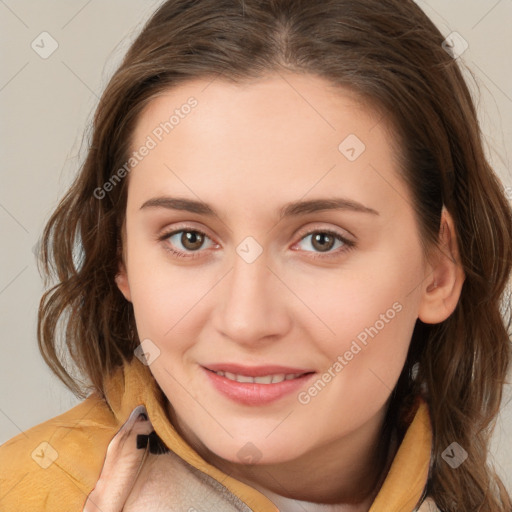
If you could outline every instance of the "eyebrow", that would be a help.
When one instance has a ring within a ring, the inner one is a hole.
[[[375,215],[379,215],[379,212],[360,203],[355,201],[343,198],[324,198],[304,201],[296,201],[285,204],[279,211],[279,219],[303,215],[322,211],[335,210],[345,210]],[[205,202],[182,198],[164,196],[160,196],[148,200],[144,202],[140,209],[153,208],[163,208],[172,210],[185,211],[198,214],[205,215],[209,217],[218,216],[214,208]]]

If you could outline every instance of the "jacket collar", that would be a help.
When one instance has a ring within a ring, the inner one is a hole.
[[[188,463],[218,481],[255,511],[279,512],[276,506],[264,495],[255,489],[231,477],[207,462],[180,436],[171,423],[166,412],[166,398],[147,366],[134,357],[130,362],[126,361],[107,381],[105,387],[105,397],[119,425],[123,424],[136,406],[143,404],[148,412],[149,417],[156,433],[169,449]],[[422,498],[428,476],[430,462],[432,437],[428,405],[421,399],[415,403],[417,408],[413,418],[398,449],[386,478],[369,512],[382,512],[392,510],[412,511]]]

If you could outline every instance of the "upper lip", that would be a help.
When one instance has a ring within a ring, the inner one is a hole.
[[[268,375],[285,374],[300,374],[313,372],[315,370],[276,365],[248,366],[242,365],[235,363],[214,363],[210,364],[204,365],[205,368],[216,372],[218,371],[222,371],[240,375],[255,377]]]

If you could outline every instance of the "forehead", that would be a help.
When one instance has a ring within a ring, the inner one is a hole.
[[[394,140],[386,118],[350,90],[332,86],[322,78],[310,75],[278,74],[239,84],[217,79],[191,81],[168,90],[153,99],[140,115],[132,140],[132,152],[151,145],[144,158],[137,162],[130,174],[129,195],[146,196],[178,189],[184,195],[204,195],[228,197],[234,202],[264,206],[275,196],[293,201],[311,192],[329,195],[336,187],[341,193],[345,190],[358,200],[377,185],[381,203],[397,192],[396,187],[402,186],[398,179]]]
[[[192,80],[162,92],[148,104],[140,115],[135,132],[135,140],[156,130],[158,136],[159,126],[169,121],[172,126],[162,127],[165,135],[177,135],[184,120],[193,127],[198,137],[206,132],[211,137],[233,136],[235,132],[239,139],[249,142],[241,149],[248,152],[253,145],[249,143],[263,141],[271,144],[275,142],[292,146],[295,137],[311,139],[314,135],[325,138],[327,143],[331,142],[329,135],[334,136],[334,140],[345,132],[359,132],[362,136],[369,122],[373,126],[384,121],[383,116],[365,99],[346,87],[334,86],[322,78],[314,75],[302,75],[290,73],[279,73],[256,79],[235,83],[217,78]],[[291,130],[285,133],[280,128]]]

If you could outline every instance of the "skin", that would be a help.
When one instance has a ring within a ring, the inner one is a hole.
[[[280,74],[237,86],[222,80],[198,80],[182,84],[153,100],[139,118],[132,142],[133,150],[140,147],[153,130],[192,95],[199,103],[130,173],[124,235],[124,254],[117,278],[118,288],[133,305],[140,339],[150,339],[161,352],[149,368],[171,403],[168,411],[177,430],[205,460],[267,494],[324,504],[320,510],[367,511],[382,481],[387,458],[395,453],[381,442],[383,421],[391,392],[403,367],[416,319],[435,324],[447,318],[456,306],[463,280],[451,216],[443,211],[441,250],[425,258],[410,194],[398,171],[394,137],[384,118],[348,90],[331,88],[323,79],[310,75]],[[374,324],[398,301],[402,310],[307,404],[299,403],[296,392],[265,406],[239,405],[213,389],[199,365],[232,361],[250,365],[276,364],[311,369],[320,375],[348,350],[358,334]],[[378,214],[346,210],[321,211],[279,220],[278,210],[290,201],[343,197],[375,210]],[[217,217],[158,207],[140,208],[146,201],[163,195],[205,201],[215,209]],[[174,229],[200,230],[208,236],[197,250],[183,245],[182,233],[160,241],[159,236]],[[349,134],[356,134],[367,149],[351,163],[337,148]],[[236,248],[248,235],[254,238],[264,251],[250,264],[236,253]],[[330,229],[356,244],[350,248],[338,241],[324,247],[313,244],[313,235]],[[249,442],[257,448],[259,459],[253,464],[244,464],[236,453]],[[168,251],[169,246],[196,258],[178,258]]]

